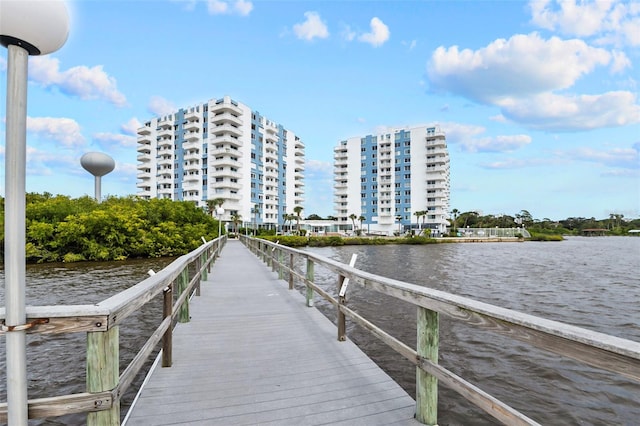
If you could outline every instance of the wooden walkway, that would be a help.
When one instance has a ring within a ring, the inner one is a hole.
[[[173,364],[171,368],[155,368],[125,420],[126,425],[323,425],[416,425],[414,400],[356,346],[350,341],[338,342],[336,327],[316,309],[306,307],[304,297],[296,291],[288,291],[286,282],[282,281],[238,241],[230,239],[213,267],[208,280],[202,282],[201,296],[193,298],[190,306],[191,322],[178,325],[174,331]]]

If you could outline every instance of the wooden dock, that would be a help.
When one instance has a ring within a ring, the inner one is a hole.
[[[293,291],[239,242],[231,240],[227,244],[208,277],[201,285],[201,295],[193,298],[190,307],[191,322],[177,325],[173,335],[173,366],[169,368],[155,367],[125,420],[125,425],[321,425],[416,425],[414,400],[351,341],[337,341],[335,326],[315,308],[307,308],[303,295]]]

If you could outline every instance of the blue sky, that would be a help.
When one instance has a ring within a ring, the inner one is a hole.
[[[380,127],[438,124],[446,131],[451,160],[451,208],[488,214],[514,214],[525,208],[536,218],[562,219],[572,216],[606,218],[613,212],[632,219],[640,216],[640,102],[638,98],[640,59],[640,2],[620,1],[301,1],[69,1],[72,22],[68,42],[52,55],[29,58],[27,190],[74,196],[93,195],[93,177],[81,168],[79,158],[87,151],[104,151],[116,159],[116,169],[102,180],[102,195],[136,194],[136,127],[150,117],[228,95],[297,133],[306,144],[306,201],[304,214],[332,215],[332,148],[342,139],[376,132]],[[6,48],[0,52],[1,157],[4,153],[6,93]],[[4,164],[2,160],[1,191],[4,196]]]

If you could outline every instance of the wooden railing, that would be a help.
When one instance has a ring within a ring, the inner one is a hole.
[[[120,425],[120,398],[131,384],[157,346],[162,341],[162,366],[171,366],[171,340],[174,320],[181,322],[189,322],[189,298],[193,294],[199,295],[201,279],[206,280],[212,264],[218,256],[226,241],[224,236],[201,246],[197,249],[176,259],[167,267],[134,286],[95,305],[33,306],[27,308],[27,324],[34,324],[27,332],[47,334],[87,333],[86,354],[86,392],[82,393],[28,400],[28,419],[45,418],[87,412],[87,425]],[[121,374],[119,370],[119,328],[128,316],[137,311],[162,292],[164,298],[162,321]],[[7,402],[0,404],[0,423],[7,423]],[[4,324],[5,312],[4,307],[0,311],[0,319]],[[189,269],[196,271],[190,275]]]
[[[439,316],[442,315],[522,341],[544,350],[574,359],[588,365],[622,375],[640,383],[640,343],[506,309],[448,293],[375,275],[315,254],[287,247],[264,240],[245,237],[241,237],[243,243],[255,254],[276,271],[281,279],[287,278],[289,289],[294,289],[294,279],[306,285],[307,306],[313,306],[313,293],[317,293],[337,308],[337,339],[345,340],[345,316],[349,318],[367,330],[389,347],[416,365],[416,417],[420,422],[432,425],[437,424],[437,391],[438,381],[456,392],[504,424],[513,425],[537,425],[538,423],[438,364],[439,328]],[[417,348],[413,349],[384,331],[346,306],[344,297],[334,297],[314,283],[314,265],[321,265],[337,275],[337,285],[336,294],[344,293],[343,283],[347,278],[352,283],[415,305],[417,309]],[[307,263],[304,275],[295,271],[294,265],[301,262]]]

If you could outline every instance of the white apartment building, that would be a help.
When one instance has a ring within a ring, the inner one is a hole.
[[[342,141],[334,149],[334,202],[336,214],[342,229],[352,229],[355,215],[356,229],[361,227],[364,233],[383,235],[403,234],[413,229],[417,235],[423,228],[426,235],[438,236],[447,232],[450,196],[450,166],[445,134],[438,126],[421,126],[410,128],[390,128],[378,134],[352,138]]]
[[[305,147],[303,142],[291,131],[263,116],[249,107],[226,97],[179,110],[174,113],[147,121],[137,132],[137,180],[138,196],[145,198],[167,198],[172,200],[191,201],[204,208],[208,200],[224,198],[222,220],[230,222],[233,215],[240,215],[244,224],[277,229],[283,223],[285,214],[291,214],[296,206],[302,206],[304,201],[304,181]]]

